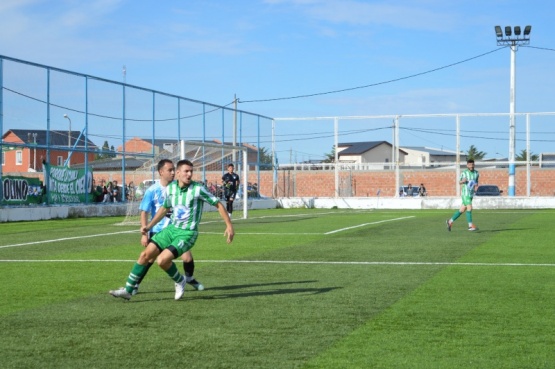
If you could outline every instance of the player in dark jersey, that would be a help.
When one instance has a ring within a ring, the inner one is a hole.
[[[229,217],[231,218],[233,211],[233,202],[236,196],[237,192],[240,182],[239,175],[233,172],[234,168],[234,165],[230,163],[227,167],[228,172],[223,175],[222,178],[224,189],[224,194],[226,201],[226,207]]]

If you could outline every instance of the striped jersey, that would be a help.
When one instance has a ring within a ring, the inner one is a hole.
[[[468,182],[463,185],[461,189],[461,196],[468,196],[472,197],[473,196],[475,191],[475,186],[472,184],[478,184],[479,176],[478,170],[470,171],[468,168],[461,173],[460,177],[460,181],[462,181],[466,179]],[[467,186],[470,182],[471,186]]]
[[[219,203],[219,199],[213,195],[200,183],[193,181],[186,188],[180,188],[176,180],[167,186],[166,197],[163,207],[172,208],[173,212],[171,218],[171,223],[177,228],[196,232],[202,216],[203,204],[205,202],[215,206]]]
[[[152,185],[146,190],[143,198],[139,207],[139,210],[144,211],[150,213],[150,218],[151,220],[162,205],[163,205],[166,198],[166,187],[162,186],[159,182]],[[170,219],[169,215],[168,215],[155,225],[151,230],[151,232],[156,233],[160,232],[164,228],[170,223]]]

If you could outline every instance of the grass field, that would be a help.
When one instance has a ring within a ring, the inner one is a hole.
[[[146,368],[150,367],[219,368],[555,368],[555,282],[555,210],[473,211],[478,232],[469,232],[463,215],[448,233],[444,223],[453,211],[369,211],[309,209],[249,211],[249,220],[235,219],[236,238],[232,245],[225,244],[223,223],[206,214],[194,252],[197,278],[207,287],[203,292],[188,289],[182,301],[174,301],[174,283],[155,265],[141,285],[140,293],[127,302],[110,296],[107,291],[122,286],[141,249],[137,227],[115,226],[122,218],[73,219],[0,224],[0,368]]]

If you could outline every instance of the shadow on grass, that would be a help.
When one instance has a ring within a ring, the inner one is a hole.
[[[213,294],[210,292],[238,290],[250,288],[303,283],[313,283],[318,281],[295,281],[293,282],[282,282],[238,285],[215,287],[202,291],[187,291],[181,301],[202,300],[212,300],[266,296],[290,294],[307,294],[314,295],[329,292],[343,287],[308,288],[278,288],[269,290],[241,292],[221,293]],[[137,303],[154,301],[173,300],[173,296],[174,290],[167,290],[163,291],[141,292],[140,295],[152,295],[138,301],[132,298],[131,302],[137,302]],[[167,294],[165,297],[155,298],[153,295]]]

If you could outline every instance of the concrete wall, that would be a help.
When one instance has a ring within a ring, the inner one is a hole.
[[[415,210],[428,209],[455,209],[461,206],[461,198],[447,197],[403,198],[373,197],[358,198],[308,197],[249,200],[247,206],[249,210],[281,208],[316,208],[329,209],[333,208],[346,209],[411,209]],[[64,206],[49,207],[45,206],[33,206],[17,208],[0,208],[0,222],[28,221],[75,217],[124,216],[128,207],[124,204],[100,204],[96,205]],[[473,202],[474,209],[538,209],[555,208],[555,198],[537,197],[488,197],[480,198],[476,197]],[[234,208],[242,211],[243,205],[240,200],[235,202]],[[214,207],[205,204],[204,211],[217,211]]]
[[[393,198],[383,197],[355,198],[337,198],[327,197],[323,198],[307,197],[301,197],[299,198],[281,198],[277,200],[278,206],[282,208],[321,208],[328,209],[336,207],[340,209],[412,209],[416,210],[427,209],[455,209],[460,207],[461,203],[460,198],[448,197],[435,197]],[[536,209],[555,208],[555,198],[535,197],[515,197],[511,198],[505,197],[475,197],[473,201],[473,207],[478,210],[481,209]]]

